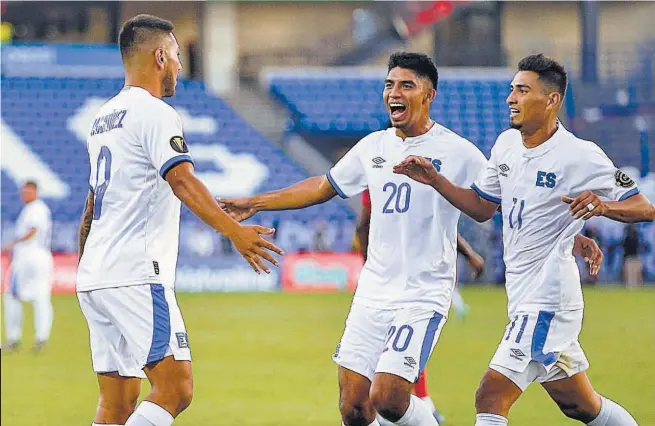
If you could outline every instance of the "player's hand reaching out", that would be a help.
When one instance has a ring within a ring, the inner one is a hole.
[[[599,272],[604,256],[600,248],[593,239],[584,236],[579,234],[575,236],[573,252],[583,258],[585,262],[589,264],[589,272],[591,276],[596,276]]]
[[[438,175],[438,173],[431,161],[423,157],[417,156],[409,156],[404,160],[402,161],[393,168],[393,172],[397,174],[403,174],[418,182],[428,185],[430,185]]]
[[[484,271],[484,260],[481,256],[477,254],[473,254],[468,260],[468,262],[470,266],[474,272],[474,278],[478,278]]]
[[[576,198],[562,196],[561,200],[569,205],[570,213],[577,219],[582,218],[583,220],[587,220],[594,216],[602,216],[605,212],[606,207],[597,195],[590,191],[585,191]]]
[[[262,235],[270,235],[274,233],[274,229],[264,227],[257,225],[252,226],[246,225],[240,225],[234,233],[227,235],[240,253],[257,273],[260,274],[262,269],[265,273],[270,273],[270,269],[266,265],[262,258],[274,265],[279,267],[279,263],[269,252],[274,252],[280,255],[284,254],[280,248],[263,238]]]
[[[252,198],[222,198],[217,200],[221,208],[235,220],[241,222],[253,216],[258,211],[253,207]]]

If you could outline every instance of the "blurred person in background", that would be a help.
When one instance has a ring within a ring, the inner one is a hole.
[[[628,288],[633,288],[641,285],[643,278],[643,266],[640,257],[640,237],[639,232],[635,224],[632,223],[627,226],[623,246],[624,253],[623,258],[623,270],[624,280]]]
[[[34,309],[35,338],[34,351],[41,350],[50,337],[53,321],[53,310],[51,300],[51,289],[53,269],[53,259],[51,251],[52,220],[49,208],[39,197],[37,184],[33,181],[26,181],[21,189],[21,197],[25,205],[17,220],[15,233],[18,238],[4,246],[4,250],[13,250],[10,271],[10,282],[8,291],[4,295],[4,309],[6,337],[5,351],[18,350],[22,334],[22,321],[23,317],[22,302],[32,302]]]

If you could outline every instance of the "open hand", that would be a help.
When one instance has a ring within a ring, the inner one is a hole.
[[[582,218],[583,220],[587,220],[594,216],[602,216],[605,212],[606,207],[605,206],[597,195],[590,191],[585,191],[576,198],[561,196],[561,200],[569,205],[570,213],[577,219]]]
[[[252,198],[222,198],[217,200],[219,206],[235,220],[241,222],[253,216],[258,211],[253,206]]]
[[[409,156],[404,160],[402,161],[393,168],[393,172],[397,174],[403,174],[418,182],[428,185],[430,185],[438,175],[438,173],[431,161],[423,157],[417,156]]]
[[[262,258],[274,265],[279,266],[278,262],[269,252],[274,252],[280,255],[284,254],[282,250],[271,242],[263,238],[262,235],[272,235],[276,230],[256,225],[241,225],[236,231],[228,236],[240,253],[257,273],[260,274],[260,270],[270,274],[270,270],[266,265]]]
[[[600,248],[593,239],[584,236],[579,234],[575,236],[573,252],[583,258],[585,262],[589,264],[589,272],[591,276],[596,276],[599,272],[604,256]]]

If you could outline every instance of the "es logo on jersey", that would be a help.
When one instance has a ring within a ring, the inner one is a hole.
[[[538,171],[537,175],[536,186],[542,187],[553,188],[556,183],[556,174],[552,173],[548,173],[543,171]]]
[[[170,139],[170,144],[173,150],[179,153],[188,153],[189,151],[185,141],[183,137],[181,136],[175,136]]]
[[[189,344],[188,337],[187,333],[181,332],[177,332],[179,333],[175,333],[179,349],[180,348],[189,348]]]
[[[626,174],[620,170],[616,170],[614,177],[615,176],[616,185],[622,187],[627,188],[632,186],[636,184],[635,183],[633,179],[632,179]]]

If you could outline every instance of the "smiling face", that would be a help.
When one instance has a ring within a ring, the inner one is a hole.
[[[420,77],[412,70],[404,68],[396,67],[389,71],[388,75],[385,81],[385,86],[383,94],[383,99],[386,107],[389,114],[392,126],[398,128],[406,134],[413,128],[421,124],[429,119],[429,107],[436,94],[429,79]]]
[[[541,82],[537,73],[532,71],[520,71],[515,76],[510,86],[511,90],[509,95],[506,101],[510,108],[510,127],[529,133],[531,133],[544,126],[554,113],[556,115],[563,97],[560,93],[547,86]]]

